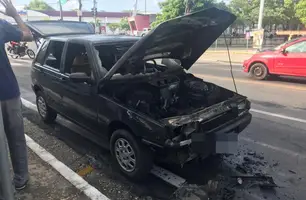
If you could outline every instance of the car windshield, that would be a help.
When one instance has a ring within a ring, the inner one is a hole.
[[[283,43],[274,48],[274,50],[279,50],[284,46],[299,39],[301,38],[296,38],[291,40],[290,40]]]
[[[101,44],[95,46],[95,53],[97,57],[100,68],[105,72],[109,71],[114,65],[128,50],[128,49],[132,47],[134,43],[132,42],[126,42],[128,43],[112,44]],[[156,57],[158,58],[153,58],[148,60],[141,63],[134,64],[134,63],[130,64],[126,64],[126,66],[120,68],[116,74],[124,75],[130,73],[135,74],[142,73],[146,73],[160,71],[164,71],[169,68],[177,67],[182,64],[179,60],[166,58],[162,58]]]

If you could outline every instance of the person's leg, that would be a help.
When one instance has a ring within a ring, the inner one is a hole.
[[[20,97],[13,99],[2,102],[2,106],[4,126],[8,142],[10,153],[13,168],[14,172],[14,182],[16,189],[23,189],[28,181],[29,177],[28,173],[28,169],[27,150],[25,137],[24,132],[24,127],[22,113],[22,106],[21,102]]]

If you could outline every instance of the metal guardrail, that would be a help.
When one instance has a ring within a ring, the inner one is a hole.
[[[1,101],[0,104],[0,181],[0,188],[1,190],[0,194],[2,194],[4,200],[14,200],[14,192],[10,174],[11,174],[10,169],[9,161],[8,156],[8,152],[6,144],[6,138],[4,128],[2,112],[1,105]]]

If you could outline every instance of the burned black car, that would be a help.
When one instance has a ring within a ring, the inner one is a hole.
[[[122,36],[108,36],[94,35],[92,26],[86,23],[58,21],[28,22],[29,26],[37,37],[45,38],[33,63],[32,74],[32,86],[37,98],[37,106],[40,115],[45,122],[53,122],[58,113],[85,128],[89,130],[91,134],[85,136],[104,147],[109,148],[121,171],[126,175],[133,178],[143,178],[150,170],[156,157],[181,164],[198,157],[206,157],[212,154],[229,153],[232,144],[237,142],[238,134],[251,122],[250,103],[246,97],[196,77],[187,71],[216,39],[234,22],[235,16],[225,11],[212,8],[164,22],[142,38]]]

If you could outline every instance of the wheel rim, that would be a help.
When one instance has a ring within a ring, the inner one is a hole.
[[[35,56],[34,52],[32,50],[28,50],[28,55],[30,58],[34,58]]]
[[[115,150],[116,158],[121,168],[128,172],[131,172],[135,170],[136,164],[136,158],[135,153],[132,147],[129,142],[125,139],[124,138],[120,138],[116,140],[115,145]]]
[[[254,68],[254,75],[257,76],[257,77],[262,75],[263,73],[263,71],[261,67],[259,66],[258,66]]]
[[[45,118],[47,113],[47,107],[45,101],[43,97],[39,96],[37,101],[37,105],[39,113],[43,118]]]

